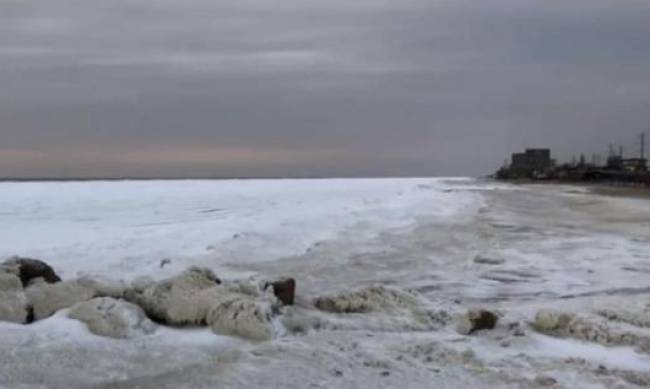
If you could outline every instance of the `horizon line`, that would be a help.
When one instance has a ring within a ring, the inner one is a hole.
[[[411,175],[395,175],[353,176],[339,176],[335,175],[331,176],[312,176],[306,175],[304,176],[172,176],[168,177],[142,176],[143,177],[135,176],[131,177],[127,176],[108,176],[86,177],[0,177],[0,183],[11,182],[74,182],[97,181],[146,181],[203,180],[271,180],[294,179],[379,179],[402,178],[485,178],[482,176],[476,177],[447,175],[433,176]]]

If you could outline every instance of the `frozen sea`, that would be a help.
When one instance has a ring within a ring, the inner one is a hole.
[[[111,272],[113,276],[164,275],[158,268],[161,259],[172,259],[172,264],[184,267],[198,260],[216,266],[226,263],[252,263],[276,260],[285,256],[302,254],[313,245],[355,231],[369,236],[391,228],[410,225],[425,217],[447,218],[480,206],[480,199],[470,193],[460,195],[447,192],[454,182],[465,182],[461,179],[438,180],[424,179],[325,179],[321,180],[221,180],[0,183],[0,257],[19,255],[45,259],[64,275],[91,272]],[[169,266],[168,272],[176,271],[176,266]]]
[[[18,255],[43,259],[65,279],[92,274],[128,282],[142,275],[162,279],[193,265],[210,267],[223,279],[291,276],[297,280],[297,307],[286,315],[313,317],[329,325],[259,343],[215,335],[206,329],[164,328],[136,340],[114,340],[91,335],[82,324],[66,317],[64,311],[29,326],[0,323],[0,386],[9,388],[82,387],[356,388],[505,387],[642,387],[650,384],[650,204],[649,200],[601,196],[580,187],[557,185],[513,185],[466,178],[417,178],[409,179],[215,180],[0,183],[0,258]],[[309,302],[318,296],[372,285],[383,285],[412,291],[419,296],[423,308],[439,326],[434,330],[418,330],[393,311],[322,317]],[[548,336],[529,326],[538,310],[550,308],[578,314],[596,330],[612,335],[606,340]],[[470,308],[487,308],[500,313],[498,328],[468,336],[455,332],[456,318]],[[160,268],[163,258],[170,264]]]

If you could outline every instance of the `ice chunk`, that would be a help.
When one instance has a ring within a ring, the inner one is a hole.
[[[108,297],[103,297],[76,304],[70,310],[68,317],[84,322],[92,333],[102,336],[114,338],[130,338],[145,334],[149,334],[155,331],[156,325],[147,318],[143,310],[138,306],[122,300],[119,300]]]

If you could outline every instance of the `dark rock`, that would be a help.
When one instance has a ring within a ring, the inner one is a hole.
[[[485,257],[478,255],[474,258],[474,262],[478,264],[495,265],[503,264],[506,260],[499,258],[493,258]]]
[[[341,377],[343,376],[343,372],[337,369],[334,369],[331,371],[332,375],[333,375],[337,377]]]
[[[45,282],[50,284],[60,282],[61,279],[48,264],[40,260],[27,258],[14,257],[9,259],[3,263],[6,266],[13,267],[17,267],[18,271],[18,275],[24,288],[27,287],[31,280],[38,278],[42,278]]]
[[[34,310],[33,306],[29,305],[28,307],[27,305],[27,314],[25,322],[25,324],[30,324],[34,322],[35,321],[35,317]]]
[[[274,295],[285,305],[293,305],[294,302],[296,283],[293,278],[289,278],[267,283],[264,289],[266,289],[270,286],[273,287]]]
[[[508,325],[509,330],[511,331],[512,335],[518,337],[525,336],[526,334],[522,324],[519,322],[513,322]]]
[[[470,310],[462,317],[457,329],[459,333],[467,335],[474,333],[476,331],[487,329],[492,329],[495,327],[498,320],[498,316],[492,312],[485,310]]]
[[[169,264],[171,264],[171,259],[165,258],[160,261],[160,268],[165,268],[163,267]]]
[[[549,376],[538,376],[534,379],[535,383],[541,386],[551,386],[556,385],[558,381],[554,378]]]

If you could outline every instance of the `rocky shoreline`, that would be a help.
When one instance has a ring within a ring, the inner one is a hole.
[[[293,304],[294,280],[258,281],[253,280],[222,282],[210,269],[191,267],[179,275],[157,282],[147,278],[139,278],[128,284],[122,281],[114,281],[100,278],[86,277],[63,281],[46,262],[34,259],[13,257],[0,264],[0,321],[28,324],[48,318],[60,310],[69,308],[68,317],[84,322],[92,333],[113,338],[128,338],[138,333],[147,334],[154,331],[157,324],[177,327],[190,326],[208,326],[217,334],[239,336],[255,340],[266,340],[274,337],[277,330],[273,323],[283,305]]]
[[[72,280],[62,280],[47,263],[34,259],[13,257],[0,264],[0,321],[28,324],[48,318],[60,310],[69,308],[68,317],[83,322],[93,334],[113,338],[128,338],[153,333],[158,325],[177,327],[209,327],[215,334],[234,336],[257,341],[270,340],[290,333],[306,333],[305,322],[319,328],[323,325],[310,319],[308,314],[300,318],[296,311],[288,312],[283,308],[294,305],[296,281],[291,278],[269,281],[251,279],[223,282],[208,268],[191,267],[178,275],[156,282],[148,278],[139,278],[128,284],[122,281],[114,281],[88,276]],[[389,311],[404,317],[411,316],[408,328],[422,331],[434,330],[441,321],[445,324],[451,319],[445,312],[434,315],[422,309],[417,293],[383,286],[373,286],[352,291],[317,297],[311,303],[311,308],[330,314],[363,314],[378,310]],[[498,320],[497,314],[484,310],[470,310],[459,318],[458,332],[467,335],[479,330],[494,328]]]
[[[457,309],[455,315],[445,311],[432,311],[425,308],[427,304],[417,292],[378,285],[318,297],[308,302],[302,301],[296,309],[291,309],[294,304],[296,281],[292,278],[270,281],[255,279],[222,281],[208,268],[191,267],[177,275],[157,282],[148,278],[139,278],[129,283],[85,276],[71,280],[62,280],[49,265],[41,260],[13,257],[0,264],[0,320],[26,325],[49,317],[61,310],[68,309],[67,317],[83,322],[92,334],[121,340],[154,333],[157,326],[186,327],[209,327],[215,334],[239,337],[255,341],[265,341],[325,327],[327,323],[308,310],[314,310],[343,317],[348,314],[368,314],[378,311],[387,312],[403,321],[405,331],[434,331],[453,322],[459,335],[472,335],[478,331],[494,329],[503,313],[482,309]],[[523,336],[530,330],[552,335],[593,341],[606,345],[632,345],[640,352],[650,354],[650,337],[630,332],[618,333],[607,326],[573,313],[542,309],[529,319],[505,324],[514,336]],[[626,323],[643,328],[650,328],[650,314],[634,314],[601,309],[596,315],[609,320]],[[337,328],[346,327],[339,318]]]
[[[484,308],[433,304],[417,292],[383,285],[374,285],[311,298],[296,294],[296,281],[292,279],[268,281],[257,278],[238,280],[222,280],[207,268],[191,267],[177,275],[158,281],[140,277],[129,283],[85,276],[77,279],[63,280],[43,261],[23,258],[11,258],[0,265],[0,320],[29,325],[47,318],[62,310],[68,318],[82,322],[90,332],[101,337],[136,341],[154,334],[164,327],[183,329],[206,327],[217,335],[234,336],[256,343],[284,339],[288,340],[317,333],[353,333],[361,329],[378,334],[456,334],[456,342],[467,342],[469,338],[496,343],[504,349],[528,343],[539,334],[565,339],[574,339],[609,346],[630,346],[643,355],[650,355],[650,314],[645,313],[648,307],[639,307],[641,313],[615,308],[604,308],[589,314],[572,312],[569,304],[560,304],[565,309],[556,309],[544,304],[538,304],[524,309],[486,303]],[[457,360],[468,369],[484,368],[473,352],[456,354],[448,345],[440,344],[434,347],[445,354],[437,355],[432,348],[430,358]],[[623,370],[607,371],[606,375],[639,386],[650,385],[650,374]],[[539,387],[556,387],[558,380],[552,374],[538,374],[524,386]],[[416,357],[424,351],[425,343],[414,349],[408,349],[403,353]],[[491,262],[477,261],[481,266],[494,266]],[[387,367],[381,374],[387,376],[392,372]],[[367,324],[358,328],[360,319]],[[344,374],[337,369],[333,375]]]

